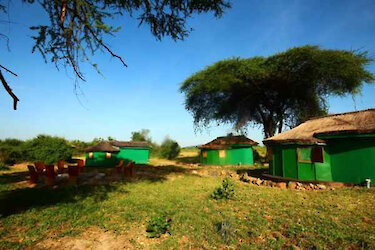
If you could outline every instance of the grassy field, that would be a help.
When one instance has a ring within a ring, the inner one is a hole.
[[[147,178],[140,177],[132,182],[119,182],[106,185],[71,187],[57,189],[21,187],[17,184],[25,178],[19,170],[15,173],[12,171],[0,172],[0,249],[31,247],[70,249],[74,247],[78,249],[91,248],[101,249],[106,247],[110,249],[133,248],[163,249],[172,248],[222,248],[229,247],[242,249],[255,248],[296,248],[375,248],[375,190],[348,188],[337,189],[333,191],[299,191],[257,186],[235,181],[235,200],[219,201],[211,199],[210,195],[216,187],[221,184],[222,177],[218,176],[203,177],[192,174],[192,166],[179,164],[192,161],[195,156],[192,152],[183,152],[181,157],[175,161],[153,159],[143,172],[149,174]],[[159,238],[148,239],[145,231],[147,223],[153,216],[166,213],[171,220],[170,232]],[[198,170],[211,167],[193,167]]]

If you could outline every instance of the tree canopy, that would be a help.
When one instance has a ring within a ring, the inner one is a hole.
[[[178,143],[168,137],[166,137],[162,143],[160,147],[160,155],[162,158],[171,159],[175,159],[179,154],[181,149]]]
[[[146,129],[141,129],[143,130],[132,132],[131,135],[131,141],[146,141],[150,143],[151,143],[151,140],[152,142],[150,135],[149,137],[150,130]]]
[[[374,81],[374,75],[365,68],[372,61],[367,52],[323,49],[317,46],[304,46],[290,49],[284,52],[267,57],[233,58],[220,61],[192,75],[183,82],[180,89],[185,95],[185,108],[193,114],[194,122],[197,127],[206,127],[213,121],[233,124],[235,129],[245,128],[249,125],[262,125],[265,137],[273,136],[277,132],[281,132],[285,126],[293,127],[313,116],[326,114],[328,107],[327,101],[329,96],[343,96],[349,94],[356,94],[360,92],[364,82],[369,83]]]
[[[31,52],[39,51],[45,61],[49,61],[55,64],[57,68],[62,66],[72,68],[77,78],[85,81],[84,75],[80,68],[80,62],[86,62],[90,64],[99,72],[98,65],[90,60],[90,56],[99,50],[106,52],[120,61],[123,65],[127,66],[122,56],[116,54],[104,40],[106,35],[115,35],[120,29],[109,24],[111,19],[123,16],[129,16],[139,20],[139,25],[145,24],[149,26],[152,33],[160,41],[164,36],[168,36],[175,40],[183,39],[190,33],[191,29],[187,24],[187,20],[193,15],[209,12],[213,13],[215,17],[221,17],[225,9],[230,7],[229,0],[217,0],[213,1],[201,0],[170,0],[164,1],[152,0],[54,0],[22,0],[27,4],[37,4],[42,8],[49,18],[49,23],[29,27],[36,32],[33,38],[35,42]],[[13,98],[15,110],[19,100],[7,83],[1,69],[16,76],[18,75],[13,72],[0,63],[0,80],[8,94]],[[0,0],[0,13],[1,21],[7,20],[7,7],[4,0]],[[9,42],[8,36],[0,32],[0,39],[4,39]]]
[[[25,142],[25,153],[28,160],[33,161],[41,161],[47,164],[55,164],[59,160],[64,160],[66,161],[71,159],[73,152],[72,146],[70,146],[68,141],[63,138],[53,136],[43,135],[39,135],[31,140]]]

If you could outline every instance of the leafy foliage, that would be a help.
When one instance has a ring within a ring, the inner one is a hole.
[[[148,222],[147,226],[146,231],[148,234],[147,236],[150,238],[160,237],[163,234],[167,233],[170,227],[171,221],[170,217],[169,219],[164,213],[154,217],[150,220]]]
[[[69,144],[68,141],[63,138],[50,136],[46,135],[39,135],[32,140],[25,142],[26,154],[29,161],[41,161],[47,164],[55,164],[59,160],[68,160],[72,157],[73,149]]]
[[[234,186],[233,182],[229,178],[225,178],[222,182],[222,186],[219,187],[215,189],[215,191],[211,194],[211,198],[215,199],[216,200],[224,200],[233,199],[235,191],[234,190]]]
[[[6,139],[2,141],[0,141],[0,162],[3,162],[4,164],[11,165],[21,162],[25,158],[24,155],[24,142],[20,140],[16,139]]]
[[[10,169],[8,165],[5,163],[1,161],[0,162],[0,171],[9,170]]]
[[[184,81],[180,89],[185,95],[185,108],[194,115],[194,122],[197,127],[205,127],[214,121],[234,124],[234,129],[240,129],[252,124],[263,126],[265,137],[269,137],[282,130],[284,126],[293,127],[313,116],[325,115],[327,111],[327,98],[332,95],[341,96],[359,93],[364,82],[369,83],[374,82],[374,75],[364,68],[372,61],[365,52],[338,50],[325,50],[315,46],[304,46],[290,49],[286,51],[269,57],[235,58],[220,61],[194,74]]]
[[[162,143],[159,150],[159,153],[162,158],[171,159],[172,159],[176,158],[179,154],[181,149],[178,143],[175,141],[169,138],[166,138]]]
[[[229,0],[208,1],[204,0],[171,0],[167,1],[151,0],[108,0],[104,1],[90,0],[42,0],[38,1],[32,0],[22,0],[28,4],[38,4],[48,16],[49,22],[29,27],[37,33],[31,37],[35,42],[31,52],[39,51],[45,61],[53,62],[58,70],[60,66],[71,68],[77,78],[85,82],[85,77],[79,66],[83,62],[89,63],[99,74],[100,72],[97,64],[90,59],[98,50],[104,51],[120,61],[123,66],[127,66],[123,58],[115,53],[103,39],[107,36],[114,36],[122,27],[115,27],[110,24],[110,20],[117,17],[126,16],[139,20],[139,26],[145,24],[149,26],[153,35],[160,41],[166,35],[175,40],[184,39],[192,29],[186,25],[187,20],[195,14],[211,12],[217,18],[221,17],[225,9],[230,8]],[[8,93],[13,99],[15,111],[19,100],[7,83],[0,70],[0,80]],[[7,6],[0,2],[0,14],[7,14]],[[5,39],[9,51],[9,38],[4,34],[0,33],[0,38]],[[1,68],[16,76],[13,72],[0,65]]]
[[[29,27],[37,33],[32,37],[35,42],[32,52],[39,51],[45,60],[49,60],[58,67],[60,65],[72,67],[75,73],[81,80],[85,80],[83,73],[81,72],[79,63],[82,61],[88,62],[99,72],[97,64],[91,61],[90,56],[99,50],[103,50],[112,56],[120,60],[123,65],[126,66],[125,62],[120,56],[116,55],[104,41],[104,37],[109,35],[113,36],[119,31],[121,27],[116,27],[109,24],[111,19],[123,16],[128,16],[133,17],[139,20],[139,25],[145,24],[149,26],[152,34],[160,41],[164,36],[170,36],[173,40],[183,39],[189,34],[191,30],[186,24],[187,20],[193,15],[203,13],[212,12],[215,17],[221,17],[225,9],[230,8],[230,2],[223,0],[214,1],[178,0],[167,1],[149,0],[142,0],[138,1],[128,0],[109,0],[105,1],[87,0],[58,0],[54,1],[46,0],[37,1],[33,0],[23,0],[29,4],[39,4],[48,16],[49,23]],[[0,4],[0,11],[6,11],[6,7]]]
[[[73,147],[73,154],[75,155],[79,155],[83,154],[85,148],[89,146],[92,146],[92,143],[85,142],[80,140],[73,140],[68,143]]]
[[[150,131],[151,130],[145,129],[141,129],[143,130],[132,132],[131,135],[131,141],[146,141],[151,142],[151,139],[149,135]]]
[[[234,236],[234,231],[231,225],[228,220],[224,220],[216,225],[217,226],[217,230],[221,238],[225,243],[229,244],[232,239]]]

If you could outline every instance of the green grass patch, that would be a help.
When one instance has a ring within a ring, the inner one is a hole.
[[[158,180],[154,181],[141,179],[133,182],[122,182],[110,185],[60,188],[55,190],[47,188],[7,188],[14,183],[9,175],[0,180],[0,249],[25,248],[32,248],[39,242],[46,238],[77,237],[90,228],[95,228],[121,236],[134,234],[144,238],[141,246],[138,241],[129,239],[129,246],[160,249],[171,248],[223,248],[227,247],[243,249],[256,248],[287,248],[295,246],[302,248],[375,248],[375,202],[375,190],[345,188],[332,191],[301,191],[255,186],[240,182],[235,182],[235,199],[219,201],[209,198],[213,191],[223,183],[221,177],[207,177],[193,176],[184,172],[171,173],[178,178]],[[172,220],[167,226],[168,233],[163,235],[158,239],[147,239],[147,226],[154,216],[160,215],[161,211],[168,216],[160,221]]]

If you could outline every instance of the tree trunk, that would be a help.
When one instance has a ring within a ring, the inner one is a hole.
[[[267,138],[272,137],[275,133],[276,129],[276,125],[275,124],[272,120],[272,118],[267,117],[269,118],[264,119],[263,125],[264,129],[264,134],[266,139]]]

